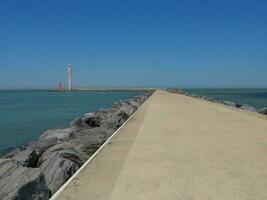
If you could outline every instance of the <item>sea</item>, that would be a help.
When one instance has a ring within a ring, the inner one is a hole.
[[[15,148],[31,141],[37,140],[42,133],[48,129],[68,127],[71,121],[76,117],[89,112],[94,112],[103,109],[111,107],[113,103],[119,100],[125,100],[141,94],[140,92],[51,92],[44,90],[27,90],[23,91],[21,90],[17,91],[11,90],[9,91],[5,90],[0,92],[0,156]]]
[[[250,105],[257,109],[264,108],[262,107],[267,107],[267,88],[254,88],[249,89],[245,88],[241,89],[222,89],[224,88],[218,89],[196,89],[193,88],[189,89],[184,89],[187,91],[198,95],[212,97],[216,99],[232,101],[233,102]]]

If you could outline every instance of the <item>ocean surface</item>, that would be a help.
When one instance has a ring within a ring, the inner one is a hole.
[[[265,107],[267,107],[267,89],[186,89],[186,91],[194,93],[198,95],[207,96],[212,97],[217,99],[226,100],[232,101],[238,103],[247,104],[254,107],[258,109]]]
[[[113,103],[119,100],[125,100],[140,94],[142,94],[137,92],[70,92],[72,93],[64,92],[32,91],[0,91],[0,155],[9,151],[18,146],[37,139],[45,131],[49,129],[67,127],[69,124],[75,117],[80,116],[88,112],[93,112],[103,108],[107,108],[111,107]]]

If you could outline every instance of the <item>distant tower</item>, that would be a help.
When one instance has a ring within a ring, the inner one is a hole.
[[[72,77],[71,64],[69,64],[67,65],[68,77],[68,90],[72,90]]]
[[[62,90],[62,88],[63,90],[62,85],[60,81],[58,84],[57,90]]]

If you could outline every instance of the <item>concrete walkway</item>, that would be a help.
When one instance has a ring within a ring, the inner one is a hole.
[[[226,106],[177,94],[173,94],[162,91],[156,91],[143,105],[135,115],[116,135],[112,140],[80,173],[55,199],[60,200],[156,200],[246,200],[267,200],[267,119],[262,115],[236,109]]]

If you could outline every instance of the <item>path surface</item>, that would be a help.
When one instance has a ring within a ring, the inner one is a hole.
[[[226,106],[177,94],[173,94],[158,90],[154,93],[134,116],[116,135],[112,140],[81,172],[55,199],[60,200],[105,200],[109,199],[114,200],[217,200],[267,200],[267,121],[265,117],[255,113],[239,110]]]

